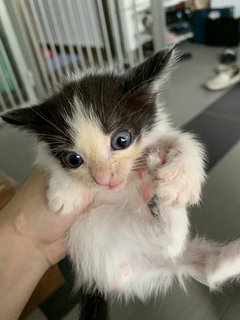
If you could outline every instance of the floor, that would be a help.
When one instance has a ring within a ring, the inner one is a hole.
[[[240,319],[240,288],[236,285],[230,285],[216,294],[210,294],[207,288],[193,281],[188,281],[188,293],[183,291],[176,285],[165,296],[161,296],[157,299],[144,304],[138,301],[133,302],[126,305],[114,304],[112,308],[112,320],[176,320],[235,320]],[[231,149],[210,170],[208,182],[204,189],[204,195],[201,207],[191,210],[192,228],[193,232],[218,240],[232,240],[240,235],[240,199],[239,195],[240,185],[240,172],[239,168],[240,158],[240,141],[237,141]],[[164,93],[167,101],[167,108],[176,126],[183,126],[193,118],[203,113],[209,105],[226,93],[224,92],[209,92],[203,88],[204,82],[214,74],[214,69],[218,63],[217,56],[220,52],[220,48],[211,48],[198,45],[184,44],[181,49],[193,52],[193,59],[179,62],[170,83],[170,90]],[[33,159],[33,153],[29,146],[33,144],[26,135],[22,133],[18,134],[12,129],[0,126],[0,150],[4,150],[0,156],[0,168],[15,178],[21,184],[29,173]],[[26,320],[42,320],[47,319],[38,308]],[[63,320],[76,320],[77,309],[75,308],[63,318]],[[228,116],[222,114],[223,118]]]

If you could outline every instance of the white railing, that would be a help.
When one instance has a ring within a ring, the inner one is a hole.
[[[27,78],[30,76],[29,70],[27,68],[23,57],[9,16],[4,3],[3,0],[0,0],[0,114],[14,108],[25,106],[32,104],[36,102],[36,98],[35,93]]]
[[[0,112],[10,108],[14,108],[24,105],[28,102],[36,101],[39,97],[38,90],[41,85],[43,89],[43,96],[49,95],[57,89],[58,82],[65,78],[68,73],[78,73],[93,65],[116,65],[120,68],[132,66],[144,60],[149,53],[144,50],[144,43],[153,41],[153,34],[146,29],[143,22],[145,14],[151,12],[151,6],[159,0],[22,0],[8,0],[13,9],[7,15],[7,22],[1,9],[2,6],[7,14],[4,4],[5,0],[0,0],[0,24],[4,20],[5,30],[10,22],[10,18],[15,21],[15,30],[18,35],[20,44],[25,43],[24,52],[27,57],[25,62],[12,27],[4,34],[12,49],[14,40],[22,59],[17,59],[7,52],[6,46],[0,36]],[[31,81],[36,84],[37,96],[32,88],[26,87],[26,69],[32,77]],[[4,67],[1,67],[1,61],[3,61]]]

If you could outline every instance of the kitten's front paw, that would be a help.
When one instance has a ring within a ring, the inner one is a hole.
[[[189,159],[186,159],[186,155],[179,149],[166,147],[164,148],[159,148],[150,153],[148,161],[148,166],[156,184],[156,193],[160,201],[168,205],[192,205],[199,202],[201,194],[201,186],[203,179],[202,175],[204,175],[203,168],[193,164],[189,166]]]
[[[50,210],[57,213],[62,215],[71,214],[75,209],[79,207],[82,201],[82,194],[84,194],[82,189],[82,185],[76,180],[75,180],[61,169],[60,171],[55,168],[55,170],[49,174],[48,187],[47,195],[48,203]]]
[[[48,197],[48,201],[49,209],[54,212],[62,215],[66,215],[72,213],[76,207],[76,204],[73,198],[66,197],[66,193],[61,195],[57,193],[58,194],[53,194],[50,192],[48,192],[47,199]]]

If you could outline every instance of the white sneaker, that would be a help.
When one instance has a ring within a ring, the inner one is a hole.
[[[218,73],[224,71],[225,71],[231,67],[233,66],[233,64],[229,65],[228,63],[228,65],[224,64],[219,64],[216,68],[215,70],[217,74]]]
[[[227,68],[223,68],[216,76],[211,79],[207,81],[205,85],[207,89],[214,91],[217,90],[222,90],[235,84],[239,82],[240,82],[240,69],[238,66],[234,65]]]

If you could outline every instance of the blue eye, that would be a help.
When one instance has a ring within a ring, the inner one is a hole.
[[[80,167],[83,162],[83,158],[82,160],[81,156],[74,152],[68,152],[63,155],[63,161],[66,166],[66,167],[74,169]]]
[[[127,130],[122,130],[124,131],[120,131],[113,136],[111,142],[111,146],[113,150],[119,150],[126,149],[131,143],[133,139],[133,137],[131,131]]]

